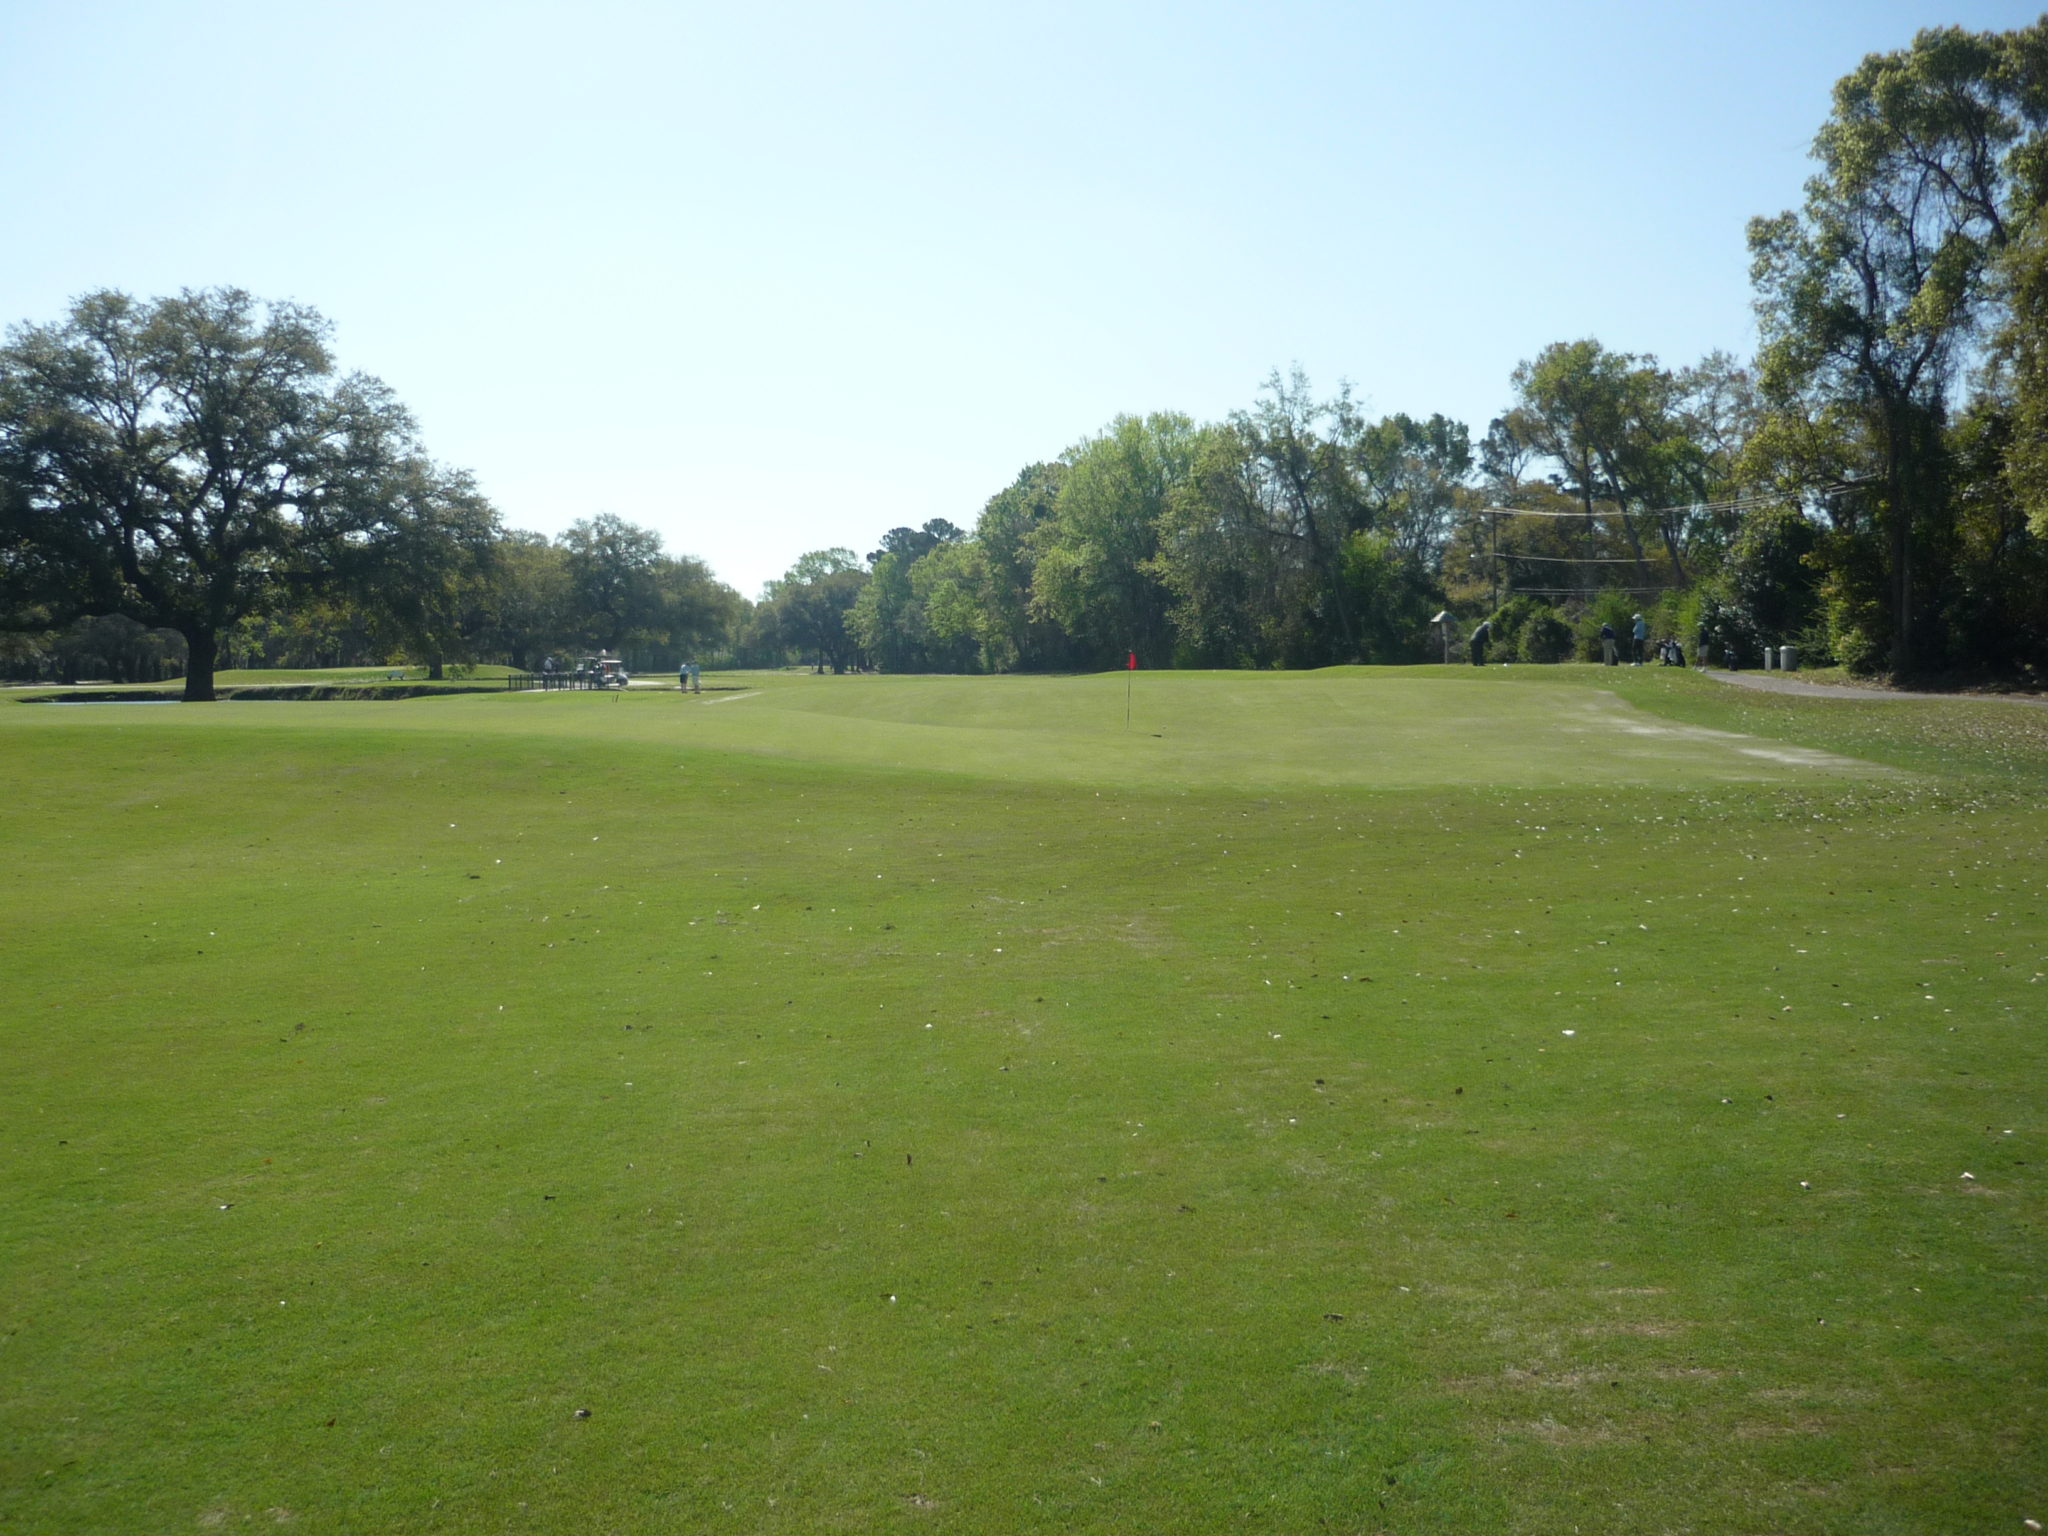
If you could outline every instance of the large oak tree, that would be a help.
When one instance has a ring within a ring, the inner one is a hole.
[[[17,326],[0,357],[0,622],[47,627],[84,615],[120,614],[182,634],[190,648],[184,698],[210,701],[221,634],[239,620],[348,583],[377,545],[420,538],[433,525],[439,487],[458,490],[462,521],[473,521],[477,508],[467,485],[428,472],[410,416],[382,383],[363,374],[339,374],[328,347],[329,324],[313,310],[226,287],[145,302],[109,290],[85,295],[58,324]],[[409,579],[400,563],[389,567],[390,580]]]

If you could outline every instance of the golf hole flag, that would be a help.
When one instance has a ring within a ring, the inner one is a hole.
[[[1127,653],[1127,670],[1136,670],[1138,667],[1134,650]]]

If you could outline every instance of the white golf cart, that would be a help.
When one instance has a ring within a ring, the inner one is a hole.
[[[585,687],[600,689],[625,689],[631,680],[622,660],[605,653],[585,657],[576,670]]]

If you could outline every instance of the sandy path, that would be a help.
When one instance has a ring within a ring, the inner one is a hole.
[[[1896,700],[1988,700],[2025,704],[2048,709],[2048,699],[2040,696],[1917,692],[1808,682],[1774,672],[1729,671],[1708,669],[1705,674],[1720,681],[1755,690],[1818,697],[1887,701]]]

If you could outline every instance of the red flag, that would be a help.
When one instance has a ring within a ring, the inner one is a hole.
[[[1135,650],[1128,652],[1127,663],[1127,670],[1137,670],[1137,664]]]

